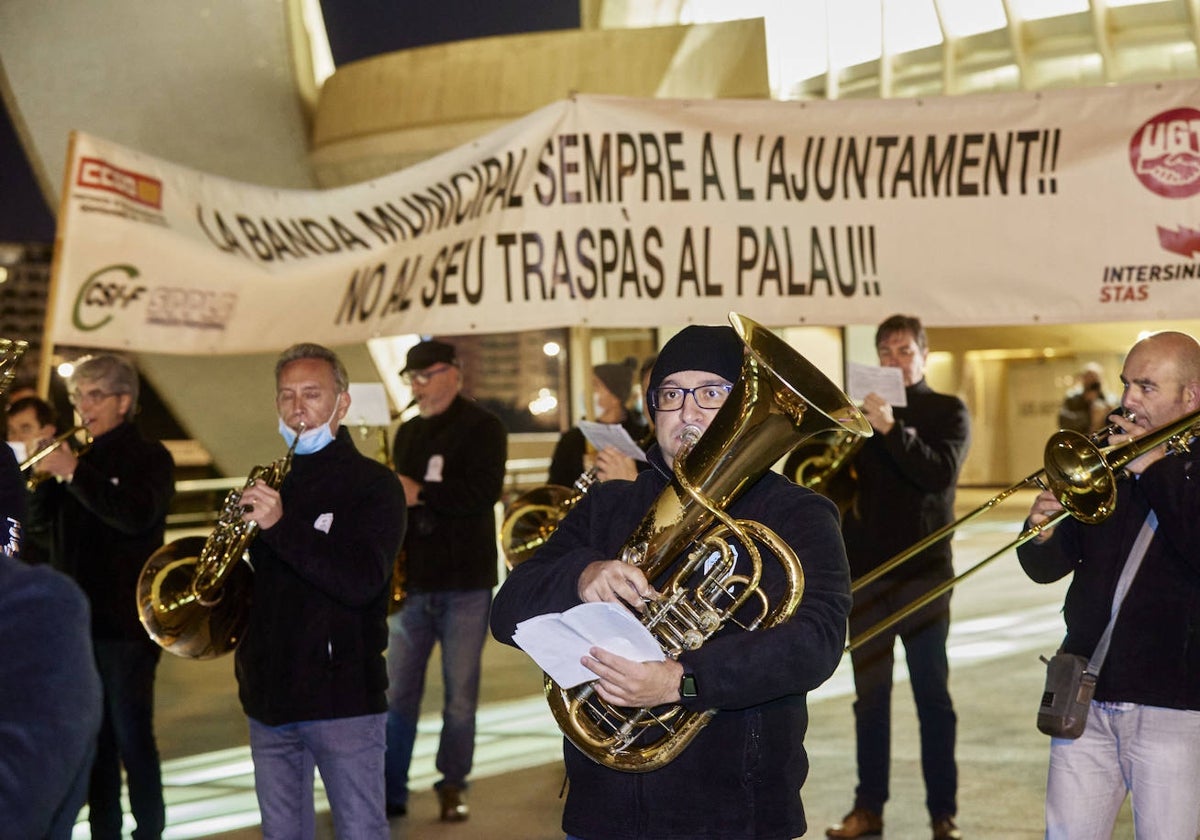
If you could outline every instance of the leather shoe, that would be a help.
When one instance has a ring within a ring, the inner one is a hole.
[[[932,824],[933,834],[932,836],[933,840],[963,840],[963,834],[958,828],[952,817],[945,817],[933,820]]]
[[[467,820],[469,816],[469,809],[466,801],[465,790],[453,785],[443,785],[437,788],[440,806],[440,820],[446,822],[458,822]]]
[[[844,838],[877,837],[882,834],[883,824],[882,815],[863,808],[856,807],[843,818],[842,822],[829,827],[826,831],[826,836],[832,838]]]

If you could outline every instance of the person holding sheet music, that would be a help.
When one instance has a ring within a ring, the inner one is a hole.
[[[719,711],[672,761],[657,769],[636,773],[605,767],[564,740],[568,788],[562,824],[569,837],[590,840],[632,840],[636,838],[791,838],[804,834],[806,823],[800,791],[809,767],[803,743],[807,725],[806,694],[829,678],[841,657],[849,607],[848,572],[834,504],[769,470],[747,488],[727,509],[732,518],[755,520],[773,531],[802,557],[806,585],[802,600],[790,618],[769,629],[752,632],[730,620],[700,647],[661,661],[634,661],[594,646],[581,663],[596,676],[595,689],[604,700],[619,706],[646,707],[679,703],[687,712]],[[633,481],[613,480],[597,484],[563,519],[544,547],[514,570],[497,592],[491,618],[492,635],[511,645],[519,622],[546,613],[563,612],[584,602],[607,602],[644,612],[644,602],[659,595],[640,567],[614,558],[673,478],[673,467],[689,426],[704,434],[740,375],[744,346],[732,328],[692,325],[672,337],[661,350],[650,377],[647,404],[653,414],[656,441],[647,454],[651,465]],[[784,564],[763,556],[763,586],[770,598],[786,589]],[[739,555],[733,574],[745,573],[750,568],[745,547],[727,535],[730,548]]]
[[[573,427],[562,434],[552,455],[547,483],[571,488],[580,476],[592,468],[596,469],[596,479],[602,481],[614,478],[633,479],[644,463],[622,454],[612,447],[606,447],[589,455],[591,449],[580,427]],[[598,364],[593,367],[592,391],[593,395],[593,418],[596,422],[621,425],[635,442],[641,442],[647,433],[646,423],[641,415],[630,411],[627,406],[632,391],[637,364],[636,358],[628,357],[623,362]]]
[[[966,406],[958,397],[934,392],[924,379],[929,346],[924,328],[917,317],[895,314],[878,325],[875,338],[879,364],[902,372],[906,406],[894,405],[878,393],[867,393],[861,409],[876,433],[864,443],[852,462],[857,480],[856,497],[845,515],[843,530],[852,576],[857,579],[954,520],[954,502],[957,479],[968,449],[970,426]],[[889,796],[892,691],[895,640],[902,639],[920,725],[922,768],[934,840],[956,840],[963,836],[957,826],[956,717],[948,685],[949,669],[946,648],[950,619],[948,593],[851,652],[856,694],[854,705],[858,779],[853,808],[825,833],[832,838],[878,837],[883,829],[883,807]],[[950,539],[944,539],[855,593],[849,633],[852,639],[953,576]]]

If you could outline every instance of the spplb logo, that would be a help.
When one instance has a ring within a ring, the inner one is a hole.
[[[1159,195],[1170,198],[1186,198],[1200,192],[1200,111],[1190,108],[1178,108],[1155,115],[1135,132],[1130,142],[1129,152],[1131,165],[1135,174],[1144,186]]]

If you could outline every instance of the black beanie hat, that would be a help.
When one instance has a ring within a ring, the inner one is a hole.
[[[637,366],[637,359],[628,356],[623,362],[598,364],[593,367],[593,374],[603,382],[606,388],[624,404],[628,401],[632,388],[634,376]]]
[[[735,384],[740,376],[745,346],[733,328],[728,326],[714,326],[690,325],[679,332],[668,341],[659,353],[648,383],[650,391],[658,388],[665,379],[675,373],[686,370],[704,371],[713,373]]]

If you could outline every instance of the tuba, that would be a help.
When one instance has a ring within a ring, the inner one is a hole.
[[[827,429],[843,429],[859,436],[871,436],[871,427],[844,393],[778,337],[746,317],[731,312],[730,321],[747,348],[739,380],[701,439],[684,445],[674,463],[674,481],[661,494],[622,548],[621,559],[638,566],[662,594],[640,617],[670,658],[699,647],[746,604],[758,611],[744,626],[749,630],[765,629],[788,620],[800,605],[805,578],[797,554],[772,531],[756,521],[735,520],[725,512],[741,493],[804,439]],[[716,713],[716,709],[692,714],[679,705],[649,709],[616,708],[597,697],[591,683],[565,691],[547,676],[544,687],[551,710],[564,736],[591,759],[611,769],[637,773],[658,769],[677,757]],[[764,545],[784,567],[787,591],[773,605],[759,586],[764,561],[756,543]],[[735,537],[745,548],[751,571],[733,575],[734,559],[726,538]],[[719,558],[691,590],[684,586],[696,569],[715,552]]]
[[[252,590],[252,569],[246,560],[248,547],[259,531],[258,523],[242,521],[241,493],[259,479],[277,491],[289,471],[302,426],[285,455],[269,465],[253,467],[242,490],[231,490],[225,497],[215,530],[206,538],[185,537],[164,545],[151,556],[142,569],[137,583],[137,605],[141,622],[151,638],[166,650],[178,656],[195,659],[212,659],[230,652],[239,644],[248,622]]]

